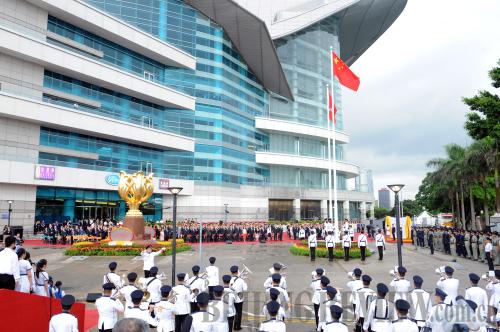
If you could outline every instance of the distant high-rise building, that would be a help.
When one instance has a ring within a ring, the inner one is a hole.
[[[393,207],[391,205],[390,194],[390,190],[389,190],[385,188],[381,188],[378,192],[378,197],[379,207],[382,207],[388,210],[389,210]]]

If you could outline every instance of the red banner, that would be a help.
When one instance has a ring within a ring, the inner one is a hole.
[[[2,319],[1,323],[3,331],[14,331],[47,332],[49,329],[49,323],[51,316],[62,312],[62,308],[59,300],[41,296],[2,289],[0,289],[0,311],[2,314]],[[75,303],[70,311],[78,320],[78,327],[79,331],[84,331],[85,315],[85,303]]]

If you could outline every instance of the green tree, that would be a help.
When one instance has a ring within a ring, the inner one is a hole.
[[[389,210],[386,209],[382,207],[375,207],[374,211],[375,219],[379,219],[384,218],[389,214]]]

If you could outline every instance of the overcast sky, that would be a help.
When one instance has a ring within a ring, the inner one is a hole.
[[[480,89],[492,89],[487,73],[500,58],[500,0],[409,0],[405,9],[396,21],[357,61],[351,68],[361,79],[361,86],[357,93],[343,89],[344,128],[350,135],[350,143],[347,149],[347,158],[373,171],[375,192],[389,183],[406,183],[404,198],[413,197],[417,192],[421,181],[428,170],[425,165],[428,159],[445,155],[443,146],[451,142],[466,145],[472,143],[463,128],[467,108],[461,101],[461,96],[472,96]]]

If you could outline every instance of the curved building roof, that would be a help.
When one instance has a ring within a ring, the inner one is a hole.
[[[369,48],[390,26],[401,13],[406,5],[407,0],[184,0],[223,27],[250,68],[266,89],[292,100],[293,96],[283,71],[272,40],[280,38],[301,30],[321,20],[334,15],[339,18],[340,32],[341,57],[346,63],[351,64]]]

